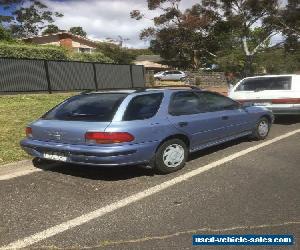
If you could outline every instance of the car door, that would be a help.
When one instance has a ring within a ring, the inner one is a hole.
[[[222,120],[222,112],[208,112],[207,108],[206,100],[197,95],[194,91],[178,91],[173,94],[170,101],[168,118],[172,125],[176,127],[180,131],[186,134],[190,137],[191,141],[191,150],[194,150],[209,142],[216,141],[225,136],[225,129],[224,120]]]
[[[181,79],[183,76],[182,72],[178,71],[174,71],[174,80],[181,80]]]
[[[173,81],[171,80],[175,80],[174,76],[175,78],[174,71],[169,71],[167,77],[167,79]]]
[[[198,92],[197,94],[206,104],[208,113],[213,113],[221,119],[222,125],[222,130],[224,133],[223,139],[224,138],[228,137],[249,131],[253,128],[254,123],[245,109],[243,109],[239,103],[225,96],[216,93],[206,92]]]
[[[163,74],[163,75],[162,79],[165,80],[170,80],[171,75],[170,71],[165,71]]]

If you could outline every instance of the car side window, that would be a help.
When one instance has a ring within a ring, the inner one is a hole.
[[[141,120],[148,119],[154,116],[157,112],[159,108],[162,101],[163,95],[163,93],[153,93],[155,94],[150,94],[140,95],[133,98],[128,105],[123,118],[124,121]]]
[[[205,101],[207,109],[207,112],[212,112],[216,111],[227,110],[237,109],[241,106],[238,103],[227,97],[217,94],[205,92],[202,92],[198,93],[200,99],[206,100]]]
[[[181,91],[183,92],[178,92],[174,94],[173,93],[169,107],[169,114],[173,115],[174,116],[187,115],[196,114],[200,113],[205,112],[206,108],[205,105],[195,93],[187,91]]]

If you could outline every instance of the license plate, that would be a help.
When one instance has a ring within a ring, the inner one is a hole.
[[[254,106],[266,106],[271,105],[271,103],[263,102],[259,103],[254,103]]]
[[[46,159],[65,162],[67,161],[67,156],[64,155],[59,153],[47,152],[48,153],[44,153],[43,156]]]

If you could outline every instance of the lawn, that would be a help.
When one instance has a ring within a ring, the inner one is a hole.
[[[25,128],[28,123],[38,118],[49,109],[70,96],[74,95],[76,93],[62,93],[56,94],[30,94],[8,95],[0,96],[0,165],[3,164],[28,158],[24,151],[22,151],[19,145],[19,141],[25,136]]]

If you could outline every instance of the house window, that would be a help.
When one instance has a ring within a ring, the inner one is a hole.
[[[78,48],[80,53],[91,53],[91,48]]]

